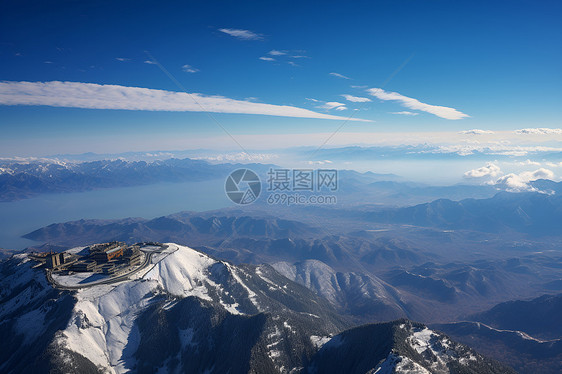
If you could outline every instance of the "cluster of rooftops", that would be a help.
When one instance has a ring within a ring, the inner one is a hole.
[[[143,256],[140,250],[140,244],[128,245],[123,242],[115,241],[111,242],[91,245],[83,250],[79,254],[66,252],[37,254],[32,257],[53,272],[60,273],[87,272],[99,273],[111,275],[125,271],[131,267],[140,265]]]

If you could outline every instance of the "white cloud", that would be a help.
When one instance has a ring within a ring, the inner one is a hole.
[[[534,171],[525,171],[518,174],[514,173],[503,175],[500,167],[493,163],[488,163],[486,166],[468,171],[464,175],[465,178],[474,179],[489,179],[488,184],[496,186],[500,189],[512,192],[534,191],[541,192],[531,185],[530,182],[540,179],[554,179],[555,175],[552,171],[544,168],[540,168]],[[528,159],[526,165],[537,165]]]
[[[199,69],[193,67],[190,65],[186,64],[182,66],[182,70],[185,72],[190,73],[194,73],[199,72]]]
[[[351,102],[361,103],[366,102],[371,102],[371,100],[369,98],[353,96],[353,95],[344,94],[340,96],[344,97],[347,100]]]
[[[545,165],[551,167],[562,167],[562,162],[546,162]]]
[[[266,61],[278,61],[293,66],[301,66],[296,63],[292,59],[302,58],[306,58],[308,57],[302,54],[304,51],[279,50],[274,49],[267,52],[267,56],[259,57],[259,59]],[[295,55],[296,53],[300,53],[299,55]]]
[[[493,163],[488,163],[486,166],[476,169],[471,170],[464,173],[464,178],[479,178],[496,177],[502,173],[500,167]]]
[[[532,180],[533,181],[540,179],[548,179],[552,180],[554,177],[554,173],[550,170],[542,168],[533,171],[529,171],[523,172],[519,174],[511,173],[501,177],[495,182],[495,185],[501,188],[511,192],[538,191],[537,189],[529,184]]]
[[[562,129],[560,128],[527,128],[523,129],[515,130],[515,133],[519,135],[545,135],[558,134],[562,134]]]
[[[321,109],[326,110],[335,110],[340,111],[347,110],[346,104],[338,102],[327,102],[311,98],[307,98],[305,99],[316,103],[320,103],[322,104],[315,107]]]
[[[227,34],[233,37],[243,40],[259,40],[263,39],[263,36],[259,34],[253,32],[249,30],[240,29],[220,28],[219,31]]]
[[[285,55],[288,53],[284,51],[274,50],[272,50],[268,52],[269,55],[276,56],[280,56]]]
[[[346,110],[347,108],[344,103],[334,102],[325,102],[325,103],[319,106],[318,107],[318,108],[323,109],[330,110],[334,109],[339,111]]]
[[[415,110],[424,111],[435,115],[442,118],[453,120],[461,119],[469,116],[453,108],[431,105],[423,103],[416,99],[404,96],[395,92],[388,92],[378,88],[371,88],[366,90],[372,95],[382,100],[388,100],[400,102],[402,106]]]
[[[328,74],[339,78],[350,80],[352,78],[350,78],[341,74],[333,72],[332,72]]]
[[[489,130],[473,129],[469,130],[460,131],[459,134],[466,135],[477,135],[494,134],[494,132]]]
[[[146,60],[143,62],[147,64],[151,64],[155,65],[157,63],[151,60]]]
[[[116,59],[115,57],[116,60],[121,62],[130,61],[130,59],[128,58],[117,57]]]
[[[40,105],[56,107],[65,107],[95,109],[114,109],[129,110],[195,112],[207,111],[218,113],[231,113],[254,114],[289,117],[341,120],[346,118],[316,112],[302,108],[283,105],[276,105],[231,99],[223,96],[210,96],[197,93],[190,93],[114,85],[103,85],[90,83],[53,81],[49,82],[10,82],[2,81],[0,85],[0,105]],[[350,120],[371,122],[367,120],[351,118]]]
[[[517,165],[522,166],[541,166],[541,163],[539,162],[533,161],[529,159],[526,159],[528,160],[522,162],[518,162]]]
[[[519,157],[526,156],[533,154],[548,152],[562,152],[562,148],[558,147],[534,146],[528,146],[512,145],[504,141],[494,142],[465,144],[438,145],[437,148],[428,151],[432,153],[456,153],[463,156],[471,155],[476,153],[480,153],[493,155],[514,156]]]
[[[392,114],[400,115],[415,116],[419,114],[419,113],[412,112],[408,111],[400,111],[398,112],[389,112]]]

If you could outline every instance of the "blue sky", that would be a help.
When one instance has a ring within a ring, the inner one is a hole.
[[[162,2],[150,1],[22,1],[2,4],[0,12],[0,80],[6,84],[0,88],[0,157],[88,152],[120,152],[132,150],[205,148],[240,149],[227,139],[215,119],[249,149],[264,147],[317,146],[350,116],[372,122],[347,121],[329,145],[355,144],[364,139],[374,139],[378,133],[435,134],[445,144],[448,132],[456,143],[458,132],[473,129],[493,130],[496,134],[490,141],[522,142],[513,132],[525,128],[560,128],[562,73],[562,4],[557,1],[379,1],[343,2],[261,1],[243,2],[221,1]],[[213,94],[229,99],[222,113],[207,114],[189,111],[168,111],[152,90],[139,98],[129,90],[135,87],[178,92],[178,85],[153,63],[146,50],[190,93],[200,93],[206,110],[213,111]],[[48,88],[49,98],[29,99],[45,87],[19,87],[17,82],[51,82],[55,81],[98,84],[102,91],[86,86]],[[154,99],[139,110],[105,109],[116,93],[106,85],[122,86],[117,94],[135,102]],[[74,103],[78,89],[89,104],[105,95],[103,109],[89,109]],[[337,116],[341,119],[303,118],[277,114],[302,110],[313,111],[305,116]],[[561,143],[560,134],[547,134],[532,144]],[[364,103],[349,101],[342,94],[371,100]],[[292,107],[286,108],[254,106],[246,102]],[[449,108],[457,114],[442,116],[440,107]],[[306,134],[302,136],[276,138],[274,134]],[[275,115],[249,114],[247,110],[260,113],[273,111]],[[372,88],[384,90],[374,96]]]

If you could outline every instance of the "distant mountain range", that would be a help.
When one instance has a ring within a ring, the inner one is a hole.
[[[499,192],[490,198],[480,199],[466,199],[459,201],[454,201],[447,199],[441,199],[408,207],[353,210],[339,214],[351,216],[358,220],[389,224],[403,224],[452,230],[467,230],[496,233],[508,232],[525,233],[536,235],[560,235],[562,216],[562,182],[557,183],[543,180],[534,182],[544,187],[548,185],[550,193],[531,192],[519,193]]]
[[[320,234],[321,230],[299,222],[271,217],[267,218],[244,216],[217,216],[203,217],[195,213],[186,212],[160,217],[150,220],[139,218],[133,218],[118,220],[83,220],[53,224],[24,235],[28,239],[69,246],[83,245],[92,242],[107,241],[127,241],[131,242],[148,241],[178,241],[182,242],[191,241],[192,245],[219,241],[227,238],[231,239],[246,237],[271,240],[286,238],[314,237]]]
[[[539,292],[552,292],[555,279],[562,279],[562,270],[550,265],[562,260],[560,255],[528,255],[535,248],[545,249],[539,244],[527,243],[528,251],[505,249],[506,242],[500,237],[497,244],[456,234],[454,243],[430,232],[421,240],[404,230],[379,232],[372,236],[368,233],[330,234],[324,229],[299,222],[269,216],[221,215],[210,213],[203,214],[184,212],[150,220],[132,219],[103,221],[97,220],[83,220],[51,225],[27,234],[26,238],[46,243],[41,249],[49,250],[58,246],[68,247],[115,240],[132,243],[142,241],[177,242],[200,250],[205,253],[237,263],[270,264],[290,279],[303,285],[329,300],[339,312],[364,322],[406,317],[426,322],[450,320],[464,314],[483,310],[499,302],[535,295]],[[508,259],[474,258],[474,250],[485,251],[489,257],[493,252]]]
[[[27,198],[41,193],[58,193],[84,191],[96,189],[145,185],[163,182],[178,182],[199,181],[217,179],[225,179],[228,174],[239,167],[248,167],[257,171],[264,171],[268,169],[270,165],[254,164],[243,165],[239,164],[224,164],[212,165],[205,161],[188,159],[168,159],[149,162],[143,161],[106,160],[73,163],[53,160],[49,161],[33,161],[29,162],[13,161],[0,162],[0,201],[9,201]]]
[[[182,159],[170,159],[147,161],[128,161],[120,159],[74,162],[53,160],[17,161],[0,161],[0,202],[19,200],[46,193],[64,193],[123,187],[139,186],[165,182],[193,182],[220,179],[224,180],[233,171],[239,168],[249,168],[262,177],[263,191],[267,185],[267,171],[276,165],[254,163],[246,164],[233,164],[229,163],[213,164],[206,161],[186,158]],[[440,197],[455,199],[471,197],[479,198],[492,196],[495,190],[492,186],[460,185],[437,187],[408,182],[395,174],[379,174],[371,172],[361,173],[351,170],[338,170],[338,191],[334,192],[340,204],[353,205],[369,203],[376,204],[406,205],[433,200]]]

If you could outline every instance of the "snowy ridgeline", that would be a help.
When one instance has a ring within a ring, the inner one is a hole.
[[[237,266],[217,260],[190,248],[170,243],[164,251],[153,254],[150,265],[127,280],[112,285],[98,285],[72,292],[53,289],[46,280],[42,271],[32,269],[25,255],[15,256],[3,265],[0,317],[4,322],[1,332],[10,338],[0,343],[0,372],[23,372],[40,364],[47,370],[56,367],[65,373],[100,369],[111,374],[134,371],[155,372],[281,372],[349,372],[350,367],[340,367],[329,360],[353,351],[354,359],[364,363],[365,371],[381,373],[402,372],[414,373],[447,372],[456,365],[467,369],[480,366],[485,360],[474,352],[423,326],[405,320],[384,324],[368,325],[345,331],[352,324],[338,315],[328,301],[281,275],[270,266]],[[487,371],[473,371],[477,373],[501,373],[510,371],[495,370],[496,366],[488,365]],[[365,351],[365,347],[378,347],[376,351]],[[338,364],[347,362],[340,358]]]
[[[166,294],[171,296],[170,301],[164,308],[169,308],[175,301],[174,297],[181,298],[192,296],[208,301],[217,301],[229,312],[235,314],[243,313],[238,303],[231,300],[221,284],[214,282],[210,276],[212,266],[223,264],[192,249],[170,243],[168,248],[162,252],[153,256],[152,263],[146,270],[135,275],[131,281],[126,281],[114,286],[98,286],[78,291],[75,296],[77,300],[72,321],[59,338],[61,344],[82,355],[98,366],[111,367],[116,372],[126,372],[134,361],[134,355],[129,355],[124,351],[127,346],[129,352],[134,353],[140,337],[135,321],[139,314],[155,301],[157,295]],[[191,344],[191,340],[189,330],[183,330],[180,334],[182,347]],[[247,288],[234,269],[229,264],[224,264],[241,286]],[[248,294],[252,301],[252,292],[248,287]]]
[[[180,360],[194,354],[194,347],[202,351],[201,345],[208,344],[215,327],[206,324],[226,323],[230,325],[234,315],[236,324],[253,323],[246,329],[257,332],[253,344],[264,344],[268,364],[280,371],[298,358],[300,351],[283,352],[287,342],[311,352],[314,348],[305,330],[310,329],[317,335],[329,335],[346,326],[325,300],[319,298],[307,289],[286,279],[269,266],[237,266],[217,260],[190,248],[170,243],[164,251],[152,253],[151,264],[120,283],[93,286],[70,292],[53,289],[46,280],[43,271],[32,269],[25,255],[16,256],[3,265],[13,273],[2,280],[2,300],[8,300],[0,305],[0,317],[7,317],[11,323],[11,335],[23,337],[23,344],[33,345],[41,338],[49,339],[45,344],[49,347],[55,347],[61,365],[76,368],[76,361],[87,362],[112,373],[128,372],[142,365],[156,367],[171,365],[170,360]],[[200,310],[195,313],[186,313],[181,316],[208,316],[208,320],[196,323],[181,321],[167,332],[169,340],[177,340],[176,346],[170,348],[174,353],[159,361],[139,354],[154,334],[147,332],[161,322],[148,323],[142,322],[150,319],[154,310],[172,316],[187,305]],[[47,331],[54,312],[53,306],[64,298],[67,302],[56,330]],[[86,279],[87,275],[58,276],[57,281],[75,285]],[[0,369],[21,365],[8,360],[0,365]],[[265,322],[256,317],[262,312],[268,313]],[[217,340],[222,344],[225,338],[218,336]]]

